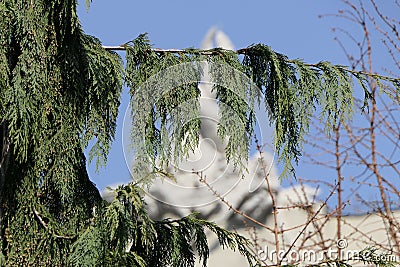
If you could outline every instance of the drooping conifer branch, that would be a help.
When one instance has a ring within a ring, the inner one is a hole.
[[[0,136],[2,140],[0,166],[0,266],[194,266],[196,251],[205,267],[209,253],[205,229],[209,229],[217,235],[222,245],[239,251],[250,260],[254,260],[245,246],[248,241],[211,223],[198,219],[194,215],[172,222],[160,224],[150,219],[139,186],[133,184],[117,189],[115,200],[108,204],[102,199],[98,190],[89,178],[84,150],[90,146],[89,158],[97,159],[97,164],[104,164],[115,135],[116,121],[124,78],[131,84],[137,84],[144,73],[124,76],[123,62],[115,52],[105,50],[97,38],[84,34],[77,18],[76,1],[30,1],[35,5],[30,5],[21,0],[0,0],[0,115],[1,119]],[[198,130],[198,121],[195,120],[184,129],[194,132]],[[191,91],[186,95],[188,99],[197,94],[195,84],[187,86]],[[175,94],[177,104],[184,99]],[[168,113],[169,104],[163,104]],[[184,140],[183,135],[176,140]],[[187,62],[193,61],[187,56]]]
[[[400,83],[400,78],[397,78],[376,73],[371,73],[359,70],[350,69],[346,66],[337,65],[337,67],[343,68],[343,70],[348,72],[354,75],[362,75],[369,76],[375,79],[380,79],[389,81],[395,83]],[[233,52],[239,55],[246,55],[251,48],[242,48],[235,50],[229,50],[221,48],[213,48],[215,49],[195,50],[199,53],[205,55],[214,55],[218,54],[218,51],[222,50],[229,51]],[[156,53],[182,53],[189,54],[194,52],[189,49],[177,49],[171,48],[173,49],[152,48],[151,50]],[[107,46],[103,45],[102,47],[106,50],[111,51],[125,51],[130,47],[126,45],[112,46]],[[306,66],[318,68],[318,64],[308,63],[304,63]],[[294,60],[288,60],[288,62],[294,63]]]
[[[122,59],[112,51],[106,51],[97,39],[82,32],[76,10],[77,1],[38,1],[4,0],[0,2],[0,113],[2,120],[1,135],[6,138],[1,166],[0,229],[0,266],[193,266],[195,251],[199,254],[205,267],[208,256],[208,245],[204,230],[208,228],[216,234],[222,246],[237,249],[248,258],[250,264],[253,259],[245,246],[246,240],[211,223],[197,218],[193,215],[178,220],[159,223],[150,219],[138,185],[130,184],[117,189],[115,198],[110,204],[104,201],[87,173],[84,149],[93,144],[89,157],[97,159],[99,164],[105,163],[115,133],[123,81],[131,88],[134,123],[132,136],[139,172],[131,172],[139,179],[144,179],[141,174],[158,163],[167,163],[171,160],[178,160],[198,146],[200,92],[197,85],[205,70],[203,62],[207,62],[221,110],[218,133],[227,142],[226,157],[242,169],[248,152],[255,121],[254,107],[263,97],[270,110],[268,114],[276,129],[275,145],[288,171],[292,170],[292,162],[300,156],[302,141],[307,130],[311,114],[318,108],[329,132],[336,120],[350,117],[352,109],[352,81],[346,68],[323,62],[313,65],[297,60],[290,60],[264,45],[255,45],[240,51],[244,59],[240,60],[238,52],[216,49],[205,51],[194,49],[153,50],[145,36],[141,36],[134,41],[114,50],[127,50],[127,67],[124,71]],[[368,76],[400,88],[400,82],[387,77],[353,73],[363,86]],[[174,79],[156,79],[160,73]]]
[[[36,218],[45,229],[52,234],[55,238],[62,239],[71,240],[76,238],[76,236],[66,236],[57,234],[51,230],[45,221],[42,217],[42,215],[34,208],[33,207],[33,212]]]
[[[209,74],[220,105],[220,118],[218,132],[222,140],[227,140],[226,157],[242,170],[246,168],[243,159],[248,156],[255,120],[254,108],[257,103],[265,102],[269,118],[275,127],[275,137],[274,144],[280,160],[284,165],[283,177],[294,173],[293,161],[298,162],[301,153],[304,136],[308,133],[310,121],[315,111],[319,110],[320,118],[325,124],[325,132],[329,135],[338,121],[350,120],[353,112],[354,79],[364,91],[364,108],[372,97],[366,85],[369,79],[374,79],[383,90],[386,82],[393,86],[400,92],[400,79],[351,70],[344,66],[323,62],[310,64],[298,59],[291,60],[284,55],[276,52],[266,45],[258,44],[234,51],[217,48],[206,50],[192,49],[153,49],[146,35],[141,35],[136,39],[119,48],[127,50],[127,73],[126,78],[132,94],[133,114],[133,128],[132,137],[136,160],[135,170],[139,173],[144,170],[149,174],[159,170],[161,165],[169,163],[171,156],[176,161],[180,160],[198,145],[198,137],[199,121],[196,117],[199,111],[197,105],[200,95],[197,85],[206,69],[200,64],[191,64],[197,62],[207,62]],[[180,105],[189,102],[185,109],[175,109]],[[154,170],[148,167],[149,158],[153,163]],[[163,164],[157,166],[156,159]],[[171,128],[174,124],[179,128]]]

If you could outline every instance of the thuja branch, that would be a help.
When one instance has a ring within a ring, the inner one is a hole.
[[[33,209],[33,214],[34,214],[36,218],[43,227],[45,229],[50,233],[56,238],[60,239],[64,239],[71,240],[76,238],[76,236],[69,236],[59,235],[53,232],[49,227],[42,217],[42,216],[34,207]]]
[[[364,107],[368,107],[368,101],[373,101],[368,82],[372,79],[384,90],[387,82],[396,88],[396,99],[400,102],[400,79],[351,70],[344,66],[323,62],[309,64],[297,59],[292,60],[261,43],[233,51],[220,48],[201,50],[192,48],[186,49],[165,49],[153,48],[146,35],[140,35],[138,38],[121,46],[103,48],[110,50],[126,50],[127,65],[125,78],[127,85],[131,88],[133,111],[132,141],[135,151],[139,151],[135,156],[134,172],[143,177],[151,177],[142,171],[147,170],[149,154],[154,158],[152,169],[157,169],[155,157],[159,158],[165,164],[169,164],[172,147],[175,162],[179,162],[187,153],[198,145],[198,133],[200,125],[198,118],[200,93],[197,82],[187,81],[201,81],[205,70],[199,62],[207,61],[209,65],[208,71],[218,102],[229,105],[220,105],[220,116],[218,133],[223,140],[227,140],[226,157],[242,170],[244,169],[243,160],[247,159],[255,122],[255,107],[261,103],[265,103],[269,121],[275,126],[274,146],[280,162],[284,164],[281,178],[296,174],[292,162],[298,163],[301,153],[305,136],[308,132],[315,111],[319,111],[319,119],[326,124],[324,129],[329,137],[339,121],[349,121],[354,111],[354,81],[358,82],[364,92]],[[176,107],[188,102],[192,103],[181,113]],[[177,125],[173,130],[169,125]],[[237,118],[232,120],[232,114]],[[187,123],[182,127],[183,122]]]
[[[206,49],[203,50],[199,49],[174,49],[176,48],[169,49],[155,48],[151,49],[152,52],[159,53],[173,53],[188,54],[192,54],[195,50],[197,54],[207,55],[215,55],[220,54],[220,51],[224,51],[231,52],[235,53],[239,55],[245,55],[249,53],[247,52],[253,48],[249,47],[247,48],[241,48],[236,50],[232,50],[220,48]],[[376,73],[372,73],[364,71],[359,70],[349,69],[347,66],[337,65],[335,66],[345,71],[354,75],[363,75],[368,76],[372,78],[377,79],[387,80],[387,81],[400,83],[400,78],[397,78]],[[108,46],[102,45],[103,49],[110,51],[125,51],[131,47],[130,45],[123,44],[125,45],[113,46]],[[319,63],[305,63],[303,64],[310,67],[320,68]],[[295,63],[295,60],[286,60],[290,63]]]

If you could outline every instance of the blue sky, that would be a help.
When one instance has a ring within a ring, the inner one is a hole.
[[[82,0],[80,0],[79,14],[84,30],[88,33],[96,36],[106,45],[111,45],[121,44],[134,38],[141,33],[148,32],[151,40],[158,47],[185,47],[198,46],[204,35],[211,26],[216,26],[226,32],[237,47],[245,47],[253,43],[264,43],[291,57],[301,57],[308,61],[318,61],[322,59],[336,61],[342,57],[339,47],[333,42],[333,36],[330,29],[337,24],[331,19],[318,19],[318,15],[336,12],[342,5],[340,1],[297,0],[287,1],[252,1],[248,3],[237,1],[212,1],[208,0],[199,2],[179,1],[132,1],[126,0],[114,1],[94,0],[87,14]]]
[[[334,39],[335,35],[332,31],[333,27],[341,26],[352,32],[356,32],[358,26],[331,16],[319,18],[320,15],[337,13],[338,9],[343,9],[345,5],[340,1],[302,0],[259,1],[213,1],[209,0],[197,1],[142,1],[122,0],[114,1],[94,0],[87,13],[83,0],[79,0],[79,7],[78,12],[84,31],[99,38],[104,45],[120,45],[135,38],[141,33],[148,32],[150,39],[155,46],[161,48],[175,48],[198,47],[207,31],[210,27],[215,26],[222,30],[230,37],[237,49],[255,43],[263,43],[269,45],[276,51],[285,54],[290,58],[303,58],[306,62],[315,63],[322,60],[345,65],[349,64],[341,48]],[[118,122],[119,126],[107,166],[96,173],[94,164],[89,165],[89,175],[100,189],[117,182],[129,182],[129,172],[124,158],[121,127],[123,123],[123,117],[128,106],[129,96],[125,87]],[[315,170],[297,167],[299,177],[315,176]]]

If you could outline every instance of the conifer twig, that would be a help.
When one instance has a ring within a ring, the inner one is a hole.
[[[242,48],[235,50],[231,50],[220,48],[215,48],[206,50],[176,49],[168,49],[156,48],[152,49],[153,52],[160,53],[179,53],[190,54],[195,52],[204,55],[215,55],[219,54],[219,51],[230,51],[235,53],[239,55],[245,55],[248,51],[252,49],[251,47],[247,48]],[[341,66],[337,65],[336,67],[338,67],[345,71],[354,75],[365,75],[374,78],[378,78],[389,81],[394,82],[400,83],[400,78],[398,78],[382,75],[375,73],[357,70],[348,69],[346,66]],[[131,45],[120,45],[118,46],[102,46],[105,50],[112,51],[124,51],[128,49]],[[305,63],[306,66],[311,67],[320,68],[319,64]],[[294,63],[294,61],[288,59],[287,62]]]
[[[33,212],[35,216],[41,225],[49,232],[55,237],[61,239],[73,239],[76,237],[66,236],[58,235],[53,232],[49,227],[45,221],[43,219],[38,211],[34,208],[33,207]]]

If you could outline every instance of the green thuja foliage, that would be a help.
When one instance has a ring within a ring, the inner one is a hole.
[[[180,220],[155,222],[148,217],[139,187],[134,184],[117,189],[114,202],[106,203],[88,177],[83,150],[91,144],[89,155],[90,160],[95,159],[98,165],[105,164],[114,135],[122,85],[124,77],[134,92],[140,82],[139,76],[124,76],[123,64],[119,56],[113,52],[104,50],[97,39],[83,33],[76,14],[76,1],[30,1],[1,0],[0,5],[0,96],[2,150],[0,172],[0,266],[168,266],[193,266],[197,251],[205,266],[208,255],[208,246],[204,230],[208,228],[217,234],[222,245],[237,249],[251,259],[246,249],[248,241],[237,235],[226,231],[214,224],[198,219],[193,215]],[[162,158],[177,157],[198,145],[196,139],[199,126],[197,98],[200,94],[196,84],[201,74],[198,67],[191,63],[196,56],[183,54],[178,58],[172,55],[150,55],[149,62],[143,60],[144,74],[151,75],[182,61],[187,62],[187,73],[191,68],[195,70],[180,87],[161,93],[161,87],[154,88],[154,98],[134,93],[133,103],[142,97],[143,102],[132,108],[152,109],[152,116],[143,118],[134,115],[138,124],[142,118],[146,132],[143,150],[150,153],[162,147]],[[139,61],[142,54],[138,44],[127,54]],[[158,139],[170,133],[174,138],[169,142],[157,144]],[[169,146],[174,143],[187,143],[183,150],[172,150]],[[147,128],[157,120],[165,122],[162,129]],[[186,101],[191,101],[189,105],[180,105]],[[178,125],[185,125],[183,131]]]
[[[122,67],[120,58],[114,53],[105,51],[98,40],[83,33],[76,15],[76,1],[10,1],[2,0],[0,4],[1,13],[0,24],[1,117],[3,150],[1,171],[0,200],[0,244],[2,265],[13,266],[60,266],[64,265],[70,251],[70,246],[87,226],[92,216],[92,210],[102,202],[99,192],[90,181],[86,169],[86,162],[83,150],[91,139],[96,138],[91,153],[91,157],[96,157],[99,163],[105,162],[115,131],[115,121],[117,114],[122,86]]]
[[[244,55],[243,64],[246,68],[246,73],[254,82],[262,92],[269,117],[275,128],[275,148],[279,157],[279,161],[284,163],[284,169],[280,177],[286,177],[289,173],[294,174],[293,160],[297,163],[300,157],[305,136],[309,130],[309,125],[313,114],[318,113],[321,122],[325,124],[325,130],[328,137],[339,122],[351,120],[354,106],[353,89],[355,80],[360,85],[364,92],[364,105],[361,109],[366,107],[369,100],[373,101],[366,85],[367,80],[374,80],[380,88],[385,89],[387,85],[395,87],[397,94],[400,92],[399,79],[349,70],[344,66],[332,64],[328,62],[320,62],[316,64],[308,64],[299,59],[291,60],[262,43],[237,51]],[[397,96],[396,102],[400,100]]]
[[[133,129],[132,135],[133,147],[136,153],[135,170],[153,174],[159,172],[161,163],[168,163],[171,158],[178,162],[197,146],[199,122],[196,118],[199,106],[197,105],[200,94],[197,88],[197,83],[204,74],[204,66],[207,61],[207,71],[218,101],[220,117],[218,123],[218,133],[223,140],[227,141],[225,150],[228,161],[233,162],[241,171],[245,170],[246,163],[253,134],[255,121],[254,107],[264,101],[271,124],[276,128],[274,144],[280,161],[285,165],[281,177],[295,174],[293,164],[298,162],[305,136],[308,132],[311,118],[317,112],[321,121],[325,124],[325,130],[328,136],[339,121],[346,121],[352,118],[354,103],[353,95],[354,81],[358,82],[364,90],[364,108],[372,97],[366,86],[367,79],[374,79],[383,89],[388,82],[400,92],[398,79],[349,70],[345,66],[333,65],[328,62],[320,62],[316,64],[307,64],[300,60],[290,60],[285,56],[262,44],[253,45],[237,51],[228,51],[220,48],[202,51],[192,49],[182,50],[153,50],[146,35],[141,35],[135,40],[127,44],[127,79],[132,95]],[[187,110],[181,107],[192,107]],[[242,53],[243,59],[239,60]],[[182,120],[177,120],[176,115]]]
[[[116,189],[114,199],[110,204],[104,201],[87,174],[84,150],[90,146],[89,160],[95,159],[98,166],[105,165],[116,128],[116,121],[123,81],[130,87],[133,124],[132,143],[136,158],[132,177],[150,184],[155,174],[165,174],[163,167],[171,162],[178,163],[198,146],[200,123],[199,84],[206,75],[210,76],[220,109],[218,133],[225,142],[227,159],[244,171],[255,124],[254,106],[264,103],[269,110],[268,114],[276,129],[275,146],[285,166],[285,174],[293,172],[292,162],[299,158],[304,137],[308,130],[310,118],[315,111],[319,112],[328,134],[339,120],[350,120],[353,107],[353,77],[357,80],[365,91],[366,101],[371,97],[364,82],[374,78],[378,86],[390,83],[398,90],[392,98],[398,101],[400,80],[353,71],[327,63],[307,64],[299,60],[291,60],[264,45],[254,45],[236,52],[218,49],[204,51],[193,49],[166,51],[153,49],[145,34],[126,44],[126,70],[118,54],[103,49],[99,40],[82,32],[76,13],[76,0],[44,1],[0,0],[0,135],[1,139],[0,178],[0,266],[194,266],[196,252],[205,267],[209,253],[205,229],[217,234],[221,246],[237,250],[246,257],[250,263],[254,260],[247,248],[252,245],[241,236],[227,231],[213,223],[197,218],[195,214],[176,220],[153,221],[147,214],[142,192],[138,184],[129,184]]]
[[[114,200],[92,218],[92,223],[72,246],[72,251],[69,255],[69,263],[73,266],[158,266],[194,266],[196,251],[202,266],[206,266],[209,255],[208,245],[205,228],[216,234],[221,246],[236,250],[247,258],[250,264],[255,259],[246,248],[251,246],[248,240],[236,234],[223,229],[213,223],[197,218],[195,214],[176,220],[167,219],[160,221],[154,221],[149,218],[143,199],[144,192],[136,185],[131,183],[125,186],[121,186],[115,190]]]
[[[285,56],[275,52],[268,46],[259,44],[251,46],[245,50],[243,63],[247,68],[247,73],[261,90],[265,98],[265,102],[270,112],[269,117],[275,128],[275,147],[278,153],[280,161],[286,163],[282,176],[286,175],[287,170],[294,174],[292,160],[298,161],[301,152],[304,136],[308,131],[311,118],[318,107],[321,120],[325,122],[325,128],[328,135],[339,120],[348,119],[352,116],[353,100],[353,81],[348,72],[341,66],[334,66],[327,62],[321,62],[315,65],[308,65],[300,60],[290,60]]]
[[[244,73],[245,69],[238,58],[237,54],[233,51],[229,51],[221,49],[211,50],[215,55],[208,57],[210,79],[213,84],[213,88],[216,92],[216,97],[219,104],[219,114],[220,118],[218,122],[218,133],[221,138],[226,141],[226,147],[225,149],[227,160],[233,162],[235,167],[243,171],[246,167],[247,159],[249,154],[255,120],[254,104],[256,99],[251,97],[257,95],[258,88],[249,83],[249,79]]]
[[[162,52],[158,53],[152,50],[146,35],[142,35],[127,45],[126,59],[127,57],[126,80],[131,90],[132,99],[131,103],[133,124],[132,131],[132,142],[136,159],[133,172],[146,181],[150,181],[156,167],[168,163],[171,159],[176,162],[180,161],[188,152],[193,150],[197,147],[199,138],[198,134],[200,125],[199,104],[200,91],[198,87],[203,71],[203,67],[200,61],[205,57],[193,50],[191,54],[183,53],[174,54]],[[156,164],[156,157],[160,164]]]

